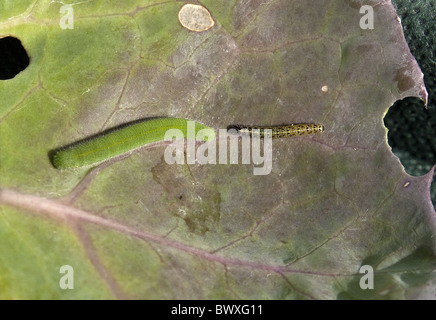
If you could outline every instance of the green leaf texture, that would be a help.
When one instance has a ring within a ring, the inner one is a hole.
[[[12,35],[20,39],[31,59],[29,67],[12,79],[0,81],[0,299],[412,299],[435,298],[435,212],[428,193],[433,172],[419,178],[408,175],[390,149],[382,117],[396,100],[411,96],[427,99],[421,72],[404,39],[401,24],[390,1],[330,0],[204,0],[200,3],[209,10],[216,24],[204,33],[185,30],[177,19],[183,1],[144,0],[140,1],[73,1],[74,29],[62,29],[59,24],[63,16],[60,1],[3,1],[0,7],[0,36]],[[325,129],[322,134],[273,140],[271,174],[253,175],[255,164],[171,165],[164,161],[165,144],[146,147],[93,168],[58,171],[51,166],[48,155],[51,150],[121,124],[143,118],[164,116],[192,119],[218,130],[237,124],[268,126],[295,123],[321,123]],[[65,264],[74,268],[74,290],[61,290],[59,268]],[[374,269],[374,289],[361,290],[359,269],[366,264]],[[374,29],[360,29],[361,7],[370,4],[374,10]]]

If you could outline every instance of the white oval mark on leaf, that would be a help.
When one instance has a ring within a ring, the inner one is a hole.
[[[202,32],[207,30],[213,27],[215,23],[209,11],[204,7],[200,5],[190,4],[185,4],[180,10],[178,14],[178,18],[183,27],[189,30],[197,32]]]

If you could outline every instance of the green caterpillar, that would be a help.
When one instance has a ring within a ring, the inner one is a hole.
[[[302,124],[295,124],[276,126],[269,126],[271,127],[264,126],[260,127],[240,126],[235,126],[229,127],[240,133],[244,134],[255,135],[259,135],[263,137],[267,135],[273,138],[277,138],[295,136],[299,136],[303,135],[320,133],[325,129],[321,124],[304,123]],[[269,130],[271,131],[264,131]]]
[[[213,139],[215,136],[214,130],[207,126],[196,122],[181,118],[159,118],[130,124],[116,129],[111,130],[104,134],[87,139],[53,151],[51,152],[50,156],[53,166],[58,169],[62,169],[75,168],[95,164],[122,154],[150,143],[164,140],[165,134],[169,129],[177,129],[181,131],[184,137],[195,138],[188,135],[188,122],[192,122],[195,126],[191,133],[197,137],[197,132],[203,129],[207,130],[206,138]]]

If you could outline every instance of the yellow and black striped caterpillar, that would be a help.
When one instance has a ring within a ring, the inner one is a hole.
[[[260,135],[262,137],[269,135],[273,138],[277,138],[294,136],[298,136],[312,134],[320,133],[325,129],[321,124],[303,123],[301,124],[295,124],[276,126],[264,126],[258,127],[252,126],[243,126],[237,125],[231,126],[227,129],[233,129],[242,134],[256,135]]]

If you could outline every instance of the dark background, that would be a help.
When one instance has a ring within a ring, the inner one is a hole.
[[[415,57],[424,75],[424,80],[429,96],[427,109],[422,101],[417,98],[408,98],[397,102],[391,107],[384,120],[386,126],[389,130],[388,135],[388,141],[394,153],[400,160],[408,174],[416,176],[426,174],[436,163],[436,61],[436,0],[391,0],[402,22],[405,37],[409,45],[411,52]],[[433,206],[436,202],[436,186],[434,173],[431,191]]]

